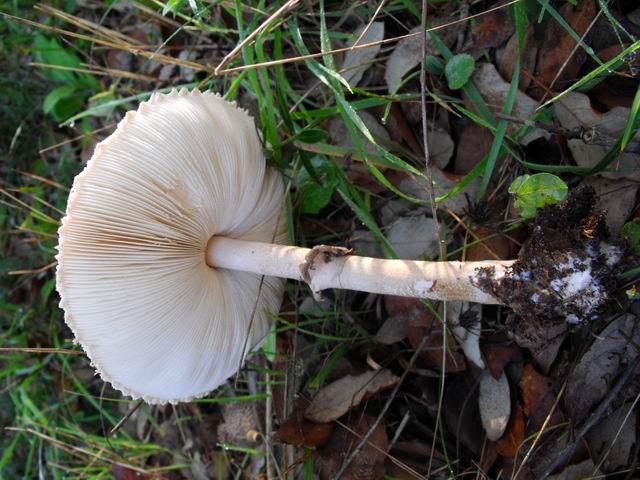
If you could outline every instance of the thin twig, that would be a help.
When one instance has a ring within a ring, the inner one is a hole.
[[[35,353],[53,353],[73,355],[83,355],[86,354],[82,351],[68,350],[70,349],[53,348],[41,347],[43,348],[33,347],[0,347],[0,352],[12,352]]]
[[[425,159],[425,171],[428,183],[427,189],[433,218],[435,223],[435,232],[439,246],[440,260],[446,260],[446,253],[444,240],[442,239],[440,225],[437,215],[437,208],[435,190],[433,183],[433,173],[432,175],[433,160],[430,154],[428,140],[427,116],[426,101],[426,63],[425,61],[427,53],[427,0],[422,0],[421,38],[422,44],[422,56],[420,76],[421,92],[421,105],[423,136],[423,147]]]
[[[217,75],[242,49],[245,46],[252,41],[263,31],[277,18],[296,5],[300,0],[289,0],[270,16],[257,28],[243,40],[230,52],[224,57],[213,72]]]
[[[117,423],[110,431],[110,435],[114,435],[131,417],[139,408],[144,402],[142,398],[136,402],[136,403]],[[102,400],[102,394],[101,397]]]
[[[584,40],[591,30],[600,16],[604,12],[601,9],[593,19],[581,37],[567,57],[564,61],[560,68],[556,73],[553,79],[549,85],[544,94],[540,102],[542,104],[546,99],[548,95],[551,91],[569,63],[580,46],[586,49],[584,45]]]
[[[351,45],[351,49],[358,45],[359,43],[369,30],[381,10],[385,4],[387,0],[382,0],[376,9],[374,13],[369,21],[352,46]]]

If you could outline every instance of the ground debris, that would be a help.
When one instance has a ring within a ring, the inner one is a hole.
[[[318,423],[326,423],[337,419],[359,404],[364,399],[376,394],[381,390],[391,387],[400,380],[388,370],[383,369],[376,371],[369,371],[357,376],[350,375],[342,378],[322,388],[314,397],[310,405],[305,411],[304,416],[308,419]]]
[[[602,214],[594,210],[596,199],[593,189],[586,187],[580,187],[571,191],[566,201],[559,205],[550,205],[540,210],[533,223],[531,236],[522,248],[518,260],[504,278],[484,287],[491,291],[507,305],[511,307],[520,320],[540,323],[543,319],[547,325],[564,321],[574,325],[598,318],[615,291],[617,274],[626,252],[623,246],[610,241],[608,231]]]

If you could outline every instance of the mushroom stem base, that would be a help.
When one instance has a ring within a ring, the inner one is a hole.
[[[407,260],[380,259],[353,255],[351,250],[321,245],[312,249],[240,240],[214,236],[208,242],[205,252],[206,263],[213,268],[229,269],[304,281],[308,283],[315,294],[319,294],[323,289],[335,288],[401,296],[453,301],[458,300],[489,304],[501,304],[500,300],[478,286],[482,278],[486,281],[488,274],[494,281],[502,278],[513,261],[445,262],[430,262]]]

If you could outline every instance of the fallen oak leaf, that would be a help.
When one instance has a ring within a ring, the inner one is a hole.
[[[377,371],[368,371],[359,375],[348,375],[320,389],[303,414],[306,419],[319,423],[326,423],[331,422],[342,416],[354,407],[360,404],[363,400],[376,394],[380,391],[396,384],[400,380],[387,369],[382,369]]]

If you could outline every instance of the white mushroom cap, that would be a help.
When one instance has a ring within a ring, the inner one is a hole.
[[[287,239],[286,222],[283,218],[284,190],[280,175],[267,168],[253,120],[248,114],[215,94],[184,90],[154,95],[136,111],[128,112],[112,135],[99,144],[83,172],[76,177],[59,234],[57,284],[66,321],[103,379],[125,394],[153,403],[186,401],[207,394],[236,372],[243,359],[243,350],[257,346],[265,336],[270,326],[267,312],[279,310],[285,283],[280,279],[253,274],[211,268],[205,264],[204,249],[213,234],[246,240],[281,243]]]

